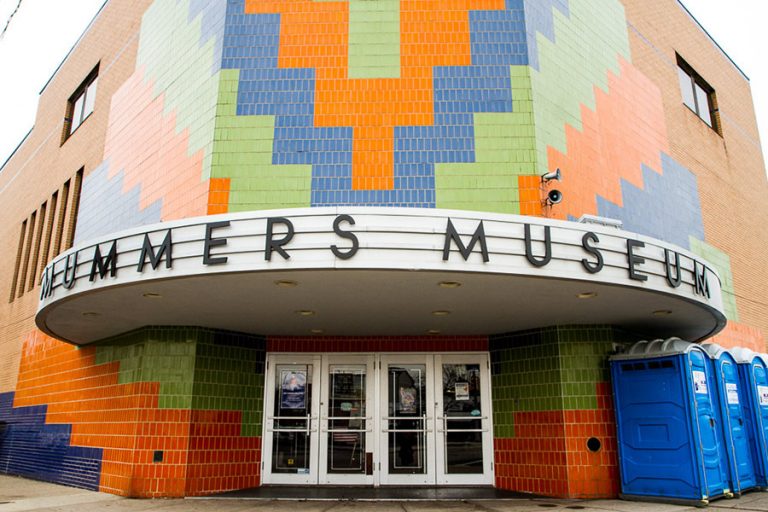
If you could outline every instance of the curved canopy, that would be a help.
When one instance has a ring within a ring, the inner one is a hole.
[[[219,215],[146,226],[85,243],[59,256],[45,270],[36,325],[47,334],[78,344],[86,344],[147,325],[193,325],[265,335],[485,335],[553,325],[606,324],[663,337],[674,335],[697,341],[718,332],[725,325],[719,279],[709,263],[677,246],[617,229],[536,218],[460,211],[377,208],[316,208]]]

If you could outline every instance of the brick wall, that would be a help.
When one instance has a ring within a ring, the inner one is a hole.
[[[730,255],[739,322],[756,328],[763,333],[768,332],[768,304],[765,299],[765,287],[768,282],[768,269],[759,263],[764,258],[767,235],[768,206],[765,201],[768,185],[752,101],[749,82],[675,0],[622,0],[626,8],[633,62],[661,91],[671,155],[695,175],[698,185],[706,243]],[[682,101],[678,79],[675,53],[679,54],[702,77],[715,89],[722,128],[722,137],[703,123]]]
[[[9,472],[60,483],[134,497],[166,497],[204,494],[259,485],[260,480],[262,403],[264,371],[264,339],[194,328],[148,328],[80,349],[35,332],[25,339],[23,356],[16,392],[0,394],[0,420],[8,423],[0,455],[0,462]]]
[[[141,17],[150,0],[131,1],[125,0],[112,0],[104,7],[90,28],[41,93],[34,128],[0,172],[0,196],[4,205],[0,225],[0,239],[8,249],[0,266],[0,286],[4,298],[10,289],[13,278],[15,251],[22,222],[80,169],[87,175],[102,162],[109,108],[112,96],[134,70]],[[32,319],[38,302],[37,292],[26,294],[9,305],[0,305],[0,392],[11,391],[15,388],[23,340],[34,326]],[[62,146],[61,142],[68,99],[96,65],[100,65],[98,90],[94,112]],[[63,222],[75,223],[71,217]],[[26,123],[30,120],[18,120]]]
[[[271,338],[267,341],[192,329],[144,331],[78,350],[34,332],[37,272],[44,262],[70,243],[128,227],[190,216],[258,209],[349,204],[449,208],[573,218],[588,212],[621,219],[629,230],[670,241],[707,258],[721,274],[729,326],[714,341],[764,350],[768,313],[765,291],[768,270],[760,264],[768,238],[768,185],[747,80],[674,0],[478,0],[471,2],[315,2],[304,0],[197,2],[189,0],[110,0],[42,93],[34,129],[0,172],[0,239],[9,250],[0,266],[0,290],[13,300],[0,306],[0,421],[9,421],[12,449],[4,443],[0,456],[18,473],[119,493],[145,496],[200,494],[259,483],[261,399],[238,396],[240,388],[261,397],[265,342],[274,351],[348,351],[360,347],[380,351],[485,350],[488,338]],[[552,329],[494,339],[493,347],[499,486],[562,496],[610,496],[616,489],[612,416],[604,364],[610,341],[621,336],[607,327]],[[675,59],[676,51],[717,91],[721,137],[681,103]],[[94,113],[61,145],[68,98],[98,63],[99,83]],[[539,175],[560,166],[564,203],[544,209]],[[584,438],[593,435],[604,440],[601,452],[584,451]],[[80,168],[83,172],[79,217],[75,224],[75,185]],[[21,226],[26,219],[28,234],[18,252]],[[13,454],[22,449],[33,455],[27,463]],[[153,463],[154,451],[163,450],[163,463]],[[73,463],[84,469],[76,474],[63,470]],[[365,37],[375,26],[379,38]]]
[[[616,431],[607,360],[616,343],[623,344],[630,337],[609,327],[560,327],[492,337],[490,341],[492,372],[496,476],[496,485],[501,488],[544,495],[575,498],[615,497],[618,492],[618,477]],[[588,450],[587,441],[594,436],[602,444],[597,451]]]

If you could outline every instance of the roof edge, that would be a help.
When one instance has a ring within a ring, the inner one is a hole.
[[[70,56],[80,43],[87,32],[88,32],[104,9],[109,0],[104,0],[104,1],[99,9],[82,32],[76,41],[59,64],[41,89],[38,95],[41,95],[56,76],[59,71]]]
[[[685,12],[696,24],[728,60],[747,81],[751,82],[750,78],[724,49],[702,24],[691,12],[684,4],[682,0],[677,0],[678,4]]]

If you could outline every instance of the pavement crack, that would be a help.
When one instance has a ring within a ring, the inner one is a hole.
[[[491,508],[486,506],[480,502],[473,501],[469,500],[462,500],[463,503],[471,504],[474,508],[474,510],[480,511],[491,512],[498,512],[497,509]]]
[[[337,500],[339,501],[331,502],[331,504],[327,507],[322,509],[320,512],[327,512],[341,505],[343,506],[348,504],[352,502],[351,500]]]

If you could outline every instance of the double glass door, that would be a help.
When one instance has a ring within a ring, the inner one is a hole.
[[[266,386],[264,448],[264,482],[270,484],[405,485],[492,485],[492,438],[487,353],[447,355],[423,354],[372,355],[332,354],[317,355],[269,354]]]

